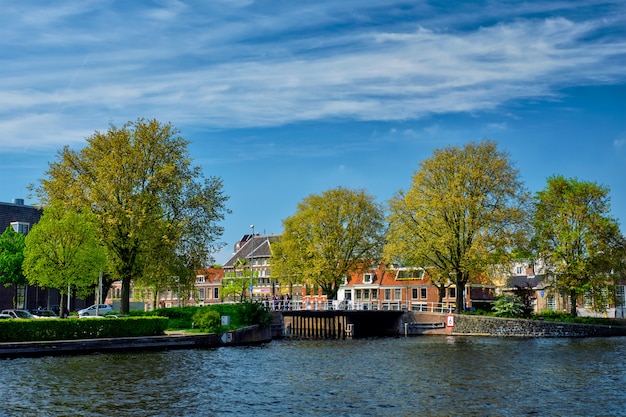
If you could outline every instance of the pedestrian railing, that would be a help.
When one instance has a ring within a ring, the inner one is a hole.
[[[378,311],[415,311],[445,313],[450,313],[455,311],[455,307],[454,303],[416,302],[388,301],[358,301],[354,302],[349,300],[340,301],[304,300],[266,300],[262,303],[272,311],[301,311],[305,310],[316,311],[339,310],[358,310],[365,311],[369,310]]]

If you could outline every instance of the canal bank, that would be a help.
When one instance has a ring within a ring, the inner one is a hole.
[[[200,348],[214,348],[222,346],[237,346],[266,343],[272,340],[271,329],[267,328],[262,329],[257,326],[250,326],[227,332],[221,335],[213,334],[191,334],[180,332],[171,332],[165,335],[157,336],[67,340],[0,343],[0,359],[5,358],[68,355],[98,353],[189,349]]]

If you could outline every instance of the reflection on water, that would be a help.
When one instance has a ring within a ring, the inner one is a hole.
[[[429,336],[425,337],[319,341],[277,341],[261,346],[141,353],[14,359],[0,360],[0,416],[263,416],[416,416],[476,415],[485,416],[556,415],[580,416],[626,416],[626,363],[626,338],[552,339],[526,339]]]

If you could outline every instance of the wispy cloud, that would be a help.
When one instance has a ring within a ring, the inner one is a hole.
[[[82,139],[73,136],[105,127],[110,120],[120,123],[142,116],[155,117],[180,125],[193,124],[219,128],[269,126],[322,119],[388,120],[417,119],[434,113],[490,111],[520,98],[544,98],[556,95],[562,87],[624,81],[623,58],[626,53],[625,36],[613,36],[625,22],[625,7],[617,2],[594,16],[581,16],[567,3],[542,3],[541,9],[506,8],[498,2],[486,2],[481,10],[465,7],[456,13],[434,14],[423,4],[408,12],[387,3],[383,13],[406,13],[392,25],[377,15],[382,10],[380,1],[297,3],[275,11],[275,3],[243,1],[200,2],[162,1],[151,7],[125,2],[116,9],[108,3],[64,1],[37,8],[12,4],[0,20],[0,45],[7,52],[0,61],[0,128],[3,132],[0,147],[12,147],[17,142],[34,146],[69,143]],[[498,21],[476,17],[498,15],[500,10],[508,18]]]

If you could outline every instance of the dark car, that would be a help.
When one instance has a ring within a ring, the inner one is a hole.
[[[37,318],[58,318],[58,316],[54,311],[46,309],[37,309],[39,310],[35,310],[31,313]]]

